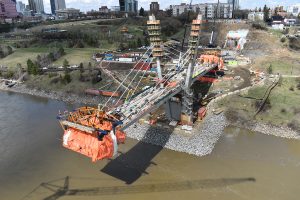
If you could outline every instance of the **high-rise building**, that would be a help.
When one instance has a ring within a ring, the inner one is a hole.
[[[43,0],[28,0],[28,2],[30,10],[34,11],[32,12],[35,13],[44,13],[44,7]]]
[[[119,0],[120,10],[122,12],[128,12],[137,13],[138,11],[138,1],[136,0]]]
[[[25,4],[23,2],[19,1],[16,3],[16,6],[17,12],[23,12],[25,9]]]
[[[191,5],[183,3],[179,5],[171,5],[170,8],[172,11],[172,15],[174,16],[178,16],[185,12],[188,12],[189,8],[190,9],[195,12],[200,14],[207,19],[212,19],[216,17],[216,18],[227,19],[232,18],[232,14],[233,6],[232,4],[224,3],[219,3],[219,5],[216,3],[208,3],[196,4],[189,6]]]
[[[232,4],[234,8],[234,10],[238,10],[239,8],[239,0],[228,0],[228,4]]]
[[[160,7],[159,3],[157,2],[151,2],[150,7],[150,12],[153,13],[157,13],[159,11]]]
[[[50,0],[51,10],[52,14],[53,14],[57,13],[54,11],[58,10],[62,10],[66,9],[66,5],[65,0]]]
[[[18,16],[18,14],[16,8],[16,4],[15,0],[1,0],[0,3],[0,18],[14,18]]]
[[[36,13],[44,13],[44,7],[43,0],[34,0],[36,9]]]
[[[16,8],[16,4],[15,0],[1,0],[0,3],[0,18],[14,18],[18,16],[17,10]]]
[[[33,11],[33,13],[36,13],[36,8],[34,0],[28,0],[29,9]]]

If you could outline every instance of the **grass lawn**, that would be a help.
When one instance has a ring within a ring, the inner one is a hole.
[[[297,84],[300,84],[300,80],[296,78],[283,78],[281,84],[274,88],[271,93],[269,97],[270,103],[270,108],[260,112],[256,117],[255,120],[269,124],[280,126],[290,126],[293,124],[300,129],[300,91],[297,87]],[[247,94],[241,94],[245,97],[250,97],[251,99],[242,97],[237,95],[234,95],[221,100],[218,105],[225,108],[227,113],[231,111],[231,114],[235,114],[237,118],[241,117],[249,120],[253,119],[256,110],[255,103],[258,100],[252,99],[252,98],[260,99],[263,98],[264,94],[268,87],[265,86],[261,87],[257,87],[249,90]]]
[[[274,74],[275,74],[279,73],[283,75],[299,75],[300,73],[300,62],[298,58],[294,57],[285,57],[277,58],[269,57],[271,58],[266,58],[261,64],[259,68],[266,69],[268,69],[271,64],[273,73]]]
[[[72,80],[70,83],[66,84],[60,82],[59,76],[65,77],[64,76],[64,72],[57,73],[54,77],[50,77],[47,75],[42,75],[32,76],[27,80],[26,85],[31,88],[42,89],[40,90],[51,91],[57,91],[69,93],[74,93],[82,95],[84,95],[84,93],[85,89],[90,88],[95,88],[99,89],[102,88],[108,84],[108,83],[112,83],[109,87],[105,87],[105,90],[109,90],[113,91],[118,87],[114,84],[112,80],[103,75],[103,80],[98,83],[94,84],[92,84],[91,80],[86,82],[82,82],[78,79],[80,79],[80,75],[79,71],[74,71],[70,73],[70,75]],[[88,76],[89,72],[85,72],[83,76]],[[95,73],[94,71],[93,74]]]
[[[6,66],[10,68],[15,67],[19,62],[24,68],[27,64],[27,60],[29,59],[33,59],[32,60],[36,59],[36,56],[43,53],[46,53],[50,50],[47,48],[22,48],[18,49],[15,49],[14,53],[11,54],[4,58],[0,59],[0,65],[2,65]]]
[[[66,59],[68,60],[70,65],[79,65],[81,62],[86,64],[87,63],[91,61],[92,61],[92,55],[97,52],[101,51],[101,49],[95,48],[65,48],[66,55],[62,57],[53,63],[55,65],[62,65],[64,60]]]

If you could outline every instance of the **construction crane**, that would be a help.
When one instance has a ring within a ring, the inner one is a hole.
[[[127,87],[121,96],[116,99],[112,96],[103,104],[99,104],[98,108],[86,107],[79,108],[72,112],[59,113],[58,119],[64,131],[63,142],[63,146],[77,152],[89,157],[94,161],[112,157],[117,154],[118,144],[125,142],[125,130],[130,126],[149,113],[154,111],[164,104],[167,104],[175,95],[182,94],[182,109],[180,118],[181,124],[192,125],[194,120],[193,111],[194,95],[191,89],[192,84],[200,78],[211,71],[219,68],[219,60],[198,59],[198,49],[202,24],[203,22],[202,15],[198,15],[196,19],[192,21],[191,30],[189,40],[189,47],[185,53],[179,56],[179,62],[166,71],[165,75],[161,74],[163,70],[160,63],[160,58],[164,57],[164,47],[161,38],[161,32],[160,21],[156,19],[152,14],[147,22],[151,45],[146,51],[142,58],[147,55],[151,62],[156,60],[157,68],[157,81],[155,85],[148,86],[141,91],[137,91],[143,76],[137,81],[137,85],[128,93],[129,88]],[[116,91],[123,86],[124,82],[128,79],[131,85],[137,76],[138,72],[131,81],[129,78],[134,70],[131,70],[120,84]]]

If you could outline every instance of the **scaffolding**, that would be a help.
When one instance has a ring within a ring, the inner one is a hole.
[[[196,53],[196,48],[198,48],[197,44],[198,42],[201,29],[202,19],[202,15],[198,15],[197,19],[193,20],[192,22],[190,35],[189,40],[189,46],[191,49],[191,58],[195,58],[194,57]]]

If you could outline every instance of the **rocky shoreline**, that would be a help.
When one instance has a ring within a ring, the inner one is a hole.
[[[258,123],[251,127],[249,127],[250,130],[264,134],[279,137],[290,139],[295,139],[300,140],[300,132],[298,132],[287,127],[278,127],[262,123]]]
[[[227,125],[227,120],[223,114],[217,115],[209,114],[202,123],[194,128],[191,133],[184,134],[175,132],[169,128],[165,128],[156,126],[152,126],[145,124],[138,124],[133,125],[126,130],[128,137],[141,141],[152,144],[165,147],[165,148],[198,156],[204,156],[210,154],[213,150],[217,142],[223,133],[224,130]]]

